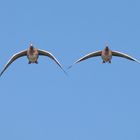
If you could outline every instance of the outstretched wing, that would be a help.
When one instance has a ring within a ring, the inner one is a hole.
[[[23,51],[18,53],[12,56],[5,66],[4,67],[1,73],[0,72],[0,77],[8,67],[12,62],[19,58],[27,55],[27,50],[25,50]]]
[[[39,55],[43,55],[48,57],[52,59],[54,61],[55,61],[58,66],[62,69],[65,74],[67,74],[59,62],[50,52],[43,50],[38,49]]]
[[[87,59],[94,57],[101,56],[102,52],[101,50],[99,51],[93,52],[86,55],[78,60],[72,65],[68,68],[70,68],[75,64],[76,64]]]
[[[126,54],[116,51],[112,51],[112,55],[114,56],[121,57],[134,61],[138,62],[139,64],[140,62],[140,61],[139,61],[136,59]]]

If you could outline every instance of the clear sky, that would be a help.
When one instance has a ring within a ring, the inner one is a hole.
[[[101,58],[94,58],[78,64],[68,71],[68,76],[65,76],[59,67],[52,61],[45,57],[40,57],[38,66],[37,64],[28,65],[27,57],[19,59],[12,64],[3,75],[0,80],[0,139],[3,140],[140,140],[140,64],[119,58],[113,58],[112,64],[102,64]],[[65,69],[75,61],[84,55],[90,52],[103,49],[107,42],[111,49],[120,51],[128,54],[140,60],[140,0],[119,0],[115,1],[111,0],[40,0],[25,0],[21,1],[17,0],[0,0],[0,70],[13,54],[28,48],[31,42],[35,47],[49,51],[61,62]]]

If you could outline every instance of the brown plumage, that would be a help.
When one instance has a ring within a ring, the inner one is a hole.
[[[46,56],[50,58],[54,61],[55,61],[56,64],[66,73],[59,62],[50,52],[38,49],[33,47],[32,43],[29,48],[29,49],[22,51],[13,55],[4,67],[1,73],[0,72],[0,77],[4,72],[7,68],[8,68],[11,63],[12,63],[17,59],[24,56],[27,56],[28,60],[29,60],[29,64],[34,63],[38,64],[38,59],[40,55]]]
[[[94,52],[88,54],[78,60],[72,65],[68,68],[70,68],[75,64],[76,64],[87,59],[94,57],[101,56],[101,57],[103,61],[103,63],[109,62],[110,64],[111,62],[112,56],[115,56],[125,58],[129,60],[134,61],[140,63],[139,61],[132,57],[126,54],[116,51],[114,51],[110,50],[108,46],[106,46],[104,50],[101,50]]]

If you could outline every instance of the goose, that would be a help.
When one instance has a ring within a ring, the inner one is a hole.
[[[42,56],[46,56],[52,59],[64,72],[66,75],[66,73],[57,59],[49,52],[44,50],[38,49],[33,46],[33,44],[30,44],[29,48],[26,50],[24,50],[13,55],[4,67],[0,74],[1,77],[2,75],[7,68],[8,68],[11,63],[12,63],[17,59],[24,56],[28,56],[27,57],[29,61],[28,64],[32,64],[33,63],[38,64],[38,59],[40,55]]]
[[[106,62],[111,63],[112,57],[113,56],[125,58],[129,60],[134,61],[140,63],[140,61],[139,61],[136,59],[126,54],[121,52],[115,51],[110,50],[110,48],[108,46],[107,44],[103,50],[101,50],[90,53],[79,59],[72,65],[68,67],[70,68],[75,64],[76,64],[87,59],[94,57],[101,56],[102,60],[103,60],[102,63],[108,63]]]

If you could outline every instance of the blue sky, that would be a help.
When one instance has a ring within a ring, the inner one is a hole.
[[[44,57],[40,57],[38,65],[28,65],[27,57],[19,59],[12,64],[3,75],[0,80],[1,89],[0,96],[0,140],[47,140],[109,140],[140,140],[140,87],[139,83],[140,79],[140,64],[119,58],[113,58],[112,64],[102,64],[101,58],[94,58],[78,64],[68,71],[68,77],[64,75],[60,68],[53,62],[49,59]],[[120,0],[116,1],[108,0],[73,0],[69,1],[59,0],[53,0],[49,1],[45,0],[26,0],[22,1],[14,0],[10,1],[6,0],[4,1],[0,0],[0,40],[1,44],[0,55],[0,68],[2,69],[5,64],[13,54],[28,48],[29,44],[33,43],[35,47],[49,51],[54,54],[64,67],[65,69],[80,57],[90,52],[103,49],[107,42],[111,49],[121,51],[129,54],[140,60],[140,20],[139,16],[140,10],[140,1],[136,0]]]

